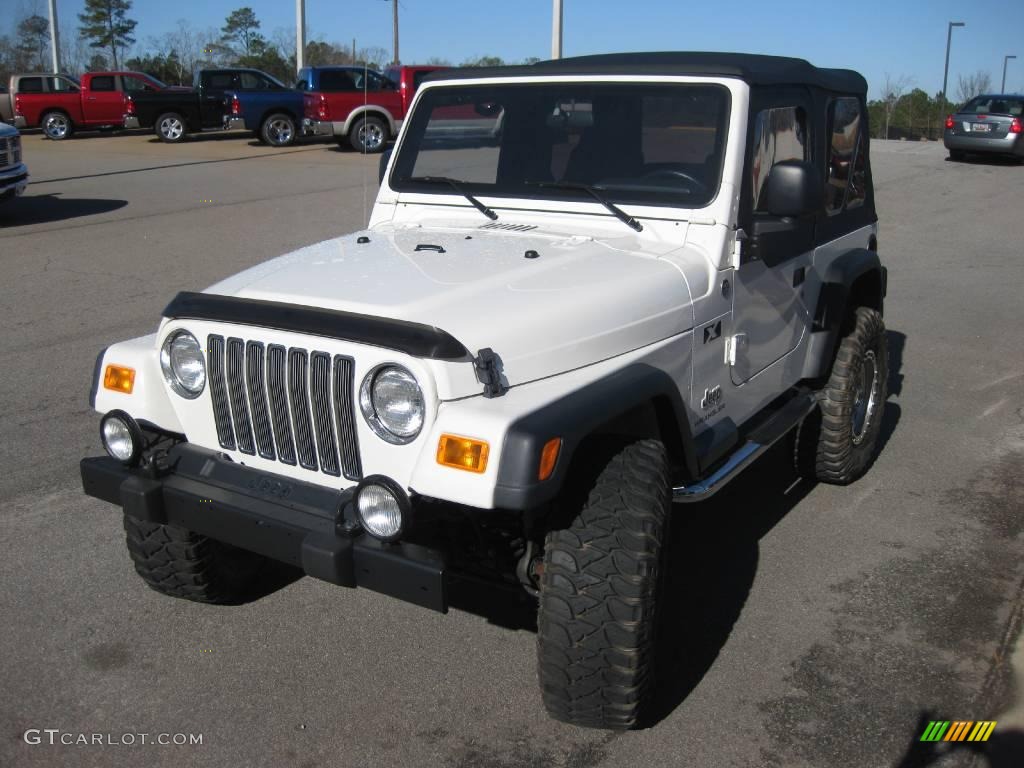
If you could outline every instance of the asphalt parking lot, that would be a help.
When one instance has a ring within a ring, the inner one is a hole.
[[[672,641],[663,666],[660,719],[645,730],[616,734],[576,729],[546,718],[535,681],[535,635],[511,602],[494,598],[478,608],[439,615],[365,591],[349,591],[304,577],[242,607],[213,607],[164,598],[147,589],[130,566],[117,510],[80,493],[78,460],[102,451],[87,398],[96,352],[111,342],[152,332],[167,301],[179,290],[200,288],[263,259],[362,227],[375,195],[377,160],[321,143],[275,151],[242,137],[210,135],[173,147],[138,134],[93,136],[56,143],[29,134],[23,144],[32,179],[25,197],[0,206],[0,351],[6,369],[0,380],[0,578],[0,765],[431,766],[510,768],[533,766],[890,766],[1019,765],[1024,731],[1004,716],[1018,695],[1009,658],[1021,628],[1024,593],[1024,355],[1020,294],[1024,273],[1019,231],[1024,167],[1000,162],[949,163],[941,145],[875,142],[872,147],[881,250],[889,269],[890,390],[880,456],[866,477],[847,489],[794,482],[786,456],[777,450],[705,506],[677,508]],[[202,734],[202,745],[29,745],[26,729],[55,729],[76,734]],[[1000,721],[984,757],[977,747],[925,750],[917,739],[931,719]]]

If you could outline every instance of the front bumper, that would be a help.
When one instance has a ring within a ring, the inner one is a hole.
[[[0,199],[4,199],[21,195],[25,190],[29,176],[26,165],[23,162],[10,168],[0,171]]]
[[[353,489],[334,490],[265,473],[222,458],[219,453],[180,443],[168,455],[170,470],[158,477],[141,469],[132,469],[107,456],[82,459],[80,467],[84,493],[123,507],[124,513],[149,522],[178,526],[297,567],[309,575],[345,587],[364,587],[440,612],[447,612],[447,579],[444,559],[438,551],[407,542],[385,544],[363,533],[346,531],[342,510],[351,503]]]
[[[302,127],[303,135],[326,136],[344,135],[344,124],[330,121],[323,121],[304,118],[302,122]]]
[[[123,125],[124,129],[136,129],[140,128],[140,123],[138,117],[131,115],[125,115],[123,119]]]
[[[235,116],[224,116],[223,121],[223,129],[227,131],[230,130],[241,130],[245,129],[245,121],[243,117]]]
[[[23,129],[28,127],[26,118],[22,115],[15,115],[13,119],[13,123],[14,127],[19,129]]]
[[[1024,134],[1010,134],[997,138],[983,138],[976,136],[957,135],[947,129],[944,135],[944,144],[947,149],[972,153],[988,153],[1024,155]]]

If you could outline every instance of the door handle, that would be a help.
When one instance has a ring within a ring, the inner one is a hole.
[[[87,100],[93,101],[97,99],[97,97],[93,96],[89,96],[91,97],[87,97]]]

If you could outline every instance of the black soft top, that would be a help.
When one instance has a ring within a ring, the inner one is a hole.
[[[863,76],[853,70],[818,68],[803,59],[763,55],[713,52],[646,52],[589,55],[540,62],[530,65],[445,70],[428,76],[427,81],[450,80],[489,77],[525,77],[543,75],[565,76],[570,75],[714,75],[740,79],[752,85],[807,85],[833,91],[866,96],[867,84]]]

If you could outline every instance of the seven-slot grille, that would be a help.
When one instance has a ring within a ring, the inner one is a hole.
[[[221,447],[313,470],[358,481],[362,474],[357,445],[353,395],[354,367],[352,358],[304,349],[233,338],[209,335],[207,347],[208,369],[216,430]]]
[[[0,138],[0,168],[20,163],[20,137],[12,137],[10,138]]]

